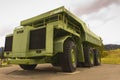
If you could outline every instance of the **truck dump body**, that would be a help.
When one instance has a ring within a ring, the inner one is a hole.
[[[54,10],[48,12],[37,16],[23,21],[21,21],[21,26],[31,26],[37,23],[42,21],[43,19],[44,21],[48,19],[46,18],[50,18],[48,17],[53,16],[54,19],[54,15],[59,14],[60,15],[61,14],[65,14],[70,22],[71,23],[75,26],[72,26],[76,28],[77,31],[78,29],[81,30],[81,34],[83,41],[84,43],[84,41],[95,45],[97,46],[101,46],[102,45],[102,41],[100,37],[95,34],[90,30],[88,28],[85,23],[74,15],[69,11],[63,7],[59,7],[61,8],[58,8]]]

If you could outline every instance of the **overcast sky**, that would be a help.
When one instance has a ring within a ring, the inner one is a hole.
[[[38,15],[45,12],[56,8],[62,6],[64,6],[74,14],[84,21],[89,25],[89,27],[93,32],[102,37],[104,45],[105,44],[120,44],[120,0],[0,0],[0,46],[4,46],[5,36],[6,35],[12,33],[14,28],[20,25],[20,21],[24,20],[25,19],[30,18],[34,16]]]

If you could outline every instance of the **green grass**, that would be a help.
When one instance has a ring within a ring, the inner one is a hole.
[[[118,49],[116,50],[104,51],[102,54],[102,60],[101,58],[102,63],[109,64],[120,64],[120,49]]]

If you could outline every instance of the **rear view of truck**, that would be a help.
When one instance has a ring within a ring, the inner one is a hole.
[[[40,15],[34,17],[23,21],[21,21],[21,25],[18,27],[14,29],[13,34],[10,34],[6,36],[5,45],[5,54],[4,54],[8,59],[9,64],[18,64],[22,68],[25,70],[33,70],[36,66],[37,64],[46,63],[50,63],[54,66],[58,66],[61,67],[62,70],[66,72],[73,72],[75,71],[77,67],[85,66],[89,67],[93,66],[100,65],[100,54],[102,51],[102,42],[101,38],[96,35],[88,29],[85,23],[70,12],[66,9],[63,7],[61,7],[56,9]]]

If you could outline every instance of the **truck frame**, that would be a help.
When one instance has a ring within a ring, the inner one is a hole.
[[[37,64],[46,63],[50,63],[54,66],[60,66],[63,72],[73,72],[75,71],[77,67],[85,66],[89,67],[93,66],[100,65],[101,62],[100,57],[101,59],[100,54],[102,51],[103,44],[102,43],[102,39],[89,30],[87,26],[84,22],[74,15],[69,11],[62,6],[58,8],[42,14],[31,18],[26,20],[21,21],[20,26],[16,28],[15,29],[13,33],[6,36],[5,45],[4,55],[8,58],[8,63],[13,64],[18,64],[22,68],[25,70],[33,70],[36,66]]]

